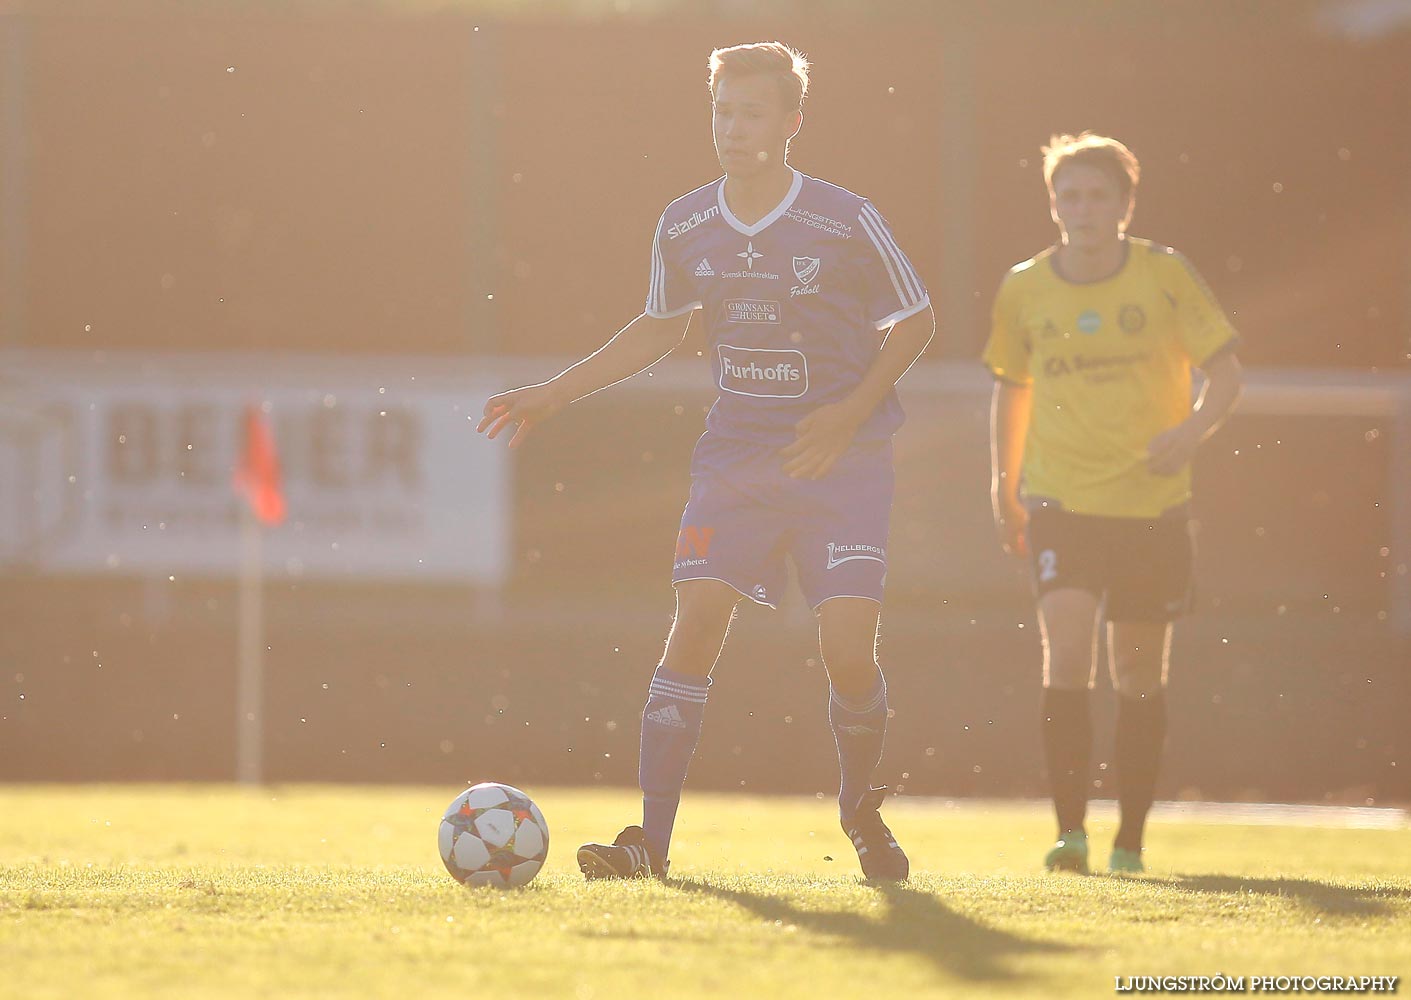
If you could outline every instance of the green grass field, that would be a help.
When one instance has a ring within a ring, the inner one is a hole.
[[[421,997],[935,996],[985,993],[1050,997],[1113,995],[1114,977],[1137,975],[1399,975],[1411,972],[1411,831],[1166,823],[1149,834],[1150,876],[1134,879],[1045,875],[1035,869],[1051,833],[1047,810],[1035,806],[898,803],[885,814],[913,861],[913,879],[902,888],[867,885],[827,803],[806,799],[689,795],[678,827],[672,883],[584,884],[572,858],[580,840],[610,837],[637,812],[631,792],[533,789],[553,831],[549,863],[535,883],[520,891],[465,890],[446,876],[436,852],[436,823],[457,789],[283,786],[257,791],[217,786],[11,786],[0,792],[0,996],[31,999],[80,997]],[[1111,827],[1098,822],[1092,833],[1105,858]]]

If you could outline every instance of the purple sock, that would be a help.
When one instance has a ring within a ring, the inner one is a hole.
[[[639,772],[639,784],[643,794],[643,827],[647,843],[659,861],[667,860],[674,822],[689,765],[700,736],[710,679],[670,672],[659,666],[652,679],[642,717]]]
[[[848,819],[869,787],[882,754],[888,717],[886,686],[879,671],[873,691],[857,700],[844,699],[835,689],[831,689],[829,716],[836,742],[840,769],[839,809],[841,818]]]

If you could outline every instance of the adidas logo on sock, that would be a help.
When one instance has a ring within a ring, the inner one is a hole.
[[[697,277],[711,277],[715,276],[715,272],[706,258],[702,258],[694,273]]]
[[[669,703],[653,712],[647,713],[646,720],[674,728],[686,728],[686,723],[676,705]]]

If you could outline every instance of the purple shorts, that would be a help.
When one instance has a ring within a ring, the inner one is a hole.
[[[806,601],[812,609],[835,597],[859,597],[881,602],[886,576],[886,547],[894,485],[891,441],[855,444],[821,480],[790,479],[782,470],[784,460],[774,446],[705,435],[698,442],[692,458],[692,486],[679,531],[672,583],[701,579],[720,580],[758,603],[775,608],[787,582],[786,557],[793,560]]]

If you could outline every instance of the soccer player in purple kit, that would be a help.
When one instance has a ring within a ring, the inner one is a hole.
[[[886,685],[875,657],[893,485],[891,437],[904,418],[893,387],[930,342],[934,327],[927,291],[876,208],[861,196],[796,171],[787,162],[788,143],[800,128],[810,66],[800,54],[777,41],[717,49],[709,57],[714,140],[723,176],[673,201],[662,215],[653,241],[646,310],[594,353],[546,382],[498,394],[487,401],[479,429],[492,437],[515,425],[511,448],[567,404],[648,368],[681,343],[690,313],[702,309],[718,396],[693,454],[691,493],[683,514],[674,567],[676,614],[642,714],[639,779],[643,795],[643,825],[624,828],[612,844],[583,844],[577,859],[587,878],[665,877],[674,822],[691,756],[698,742],[713,669],[742,597],[773,608],[786,581],[786,558],[793,559],[803,593],[818,618],[820,651],[831,685],[829,712],[840,762],[839,816],[869,880],[905,880],[910,864],[878,813],[888,788],[870,786],[882,752],[888,716]]]

